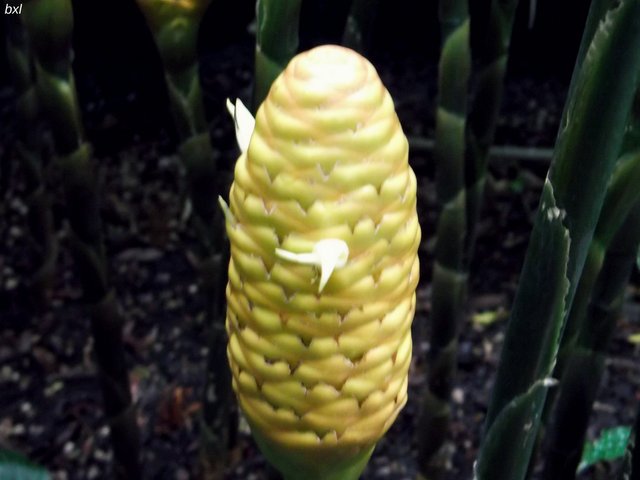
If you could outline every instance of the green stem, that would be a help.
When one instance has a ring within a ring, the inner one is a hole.
[[[297,53],[298,45],[299,15],[300,17],[301,0],[257,0],[257,27],[255,61],[254,88],[252,105],[254,114],[267,95],[272,83],[284,69],[293,56]]]
[[[237,427],[231,383],[231,375],[226,357],[225,311],[226,265],[228,261],[228,253],[225,247],[223,218],[216,201],[219,194],[226,189],[227,184],[218,165],[218,154],[212,148],[202,95],[197,54],[197,38],[201,20],[210,1],[199,2],[196,9],[187,10],[178,4],[172,4],[151,0],[138,0],[153,32],[165,69],[165,76],[173,116],[180,140],[178,152],[186,170],[187,188],[194,214],[192,218],[200,242],[199,267],[203,297],[207,300],[206,316],[209,353],[207,363],[201,427],[201,461],[206,477],[212,479],[223,478],[230,444],[233,440]]]
[[[33,59],[26,32],[19,17],[9,17],[7,23],[8,32],[7,39],[7,56],[16,94],[16,115],[18,130],[18,137],[15,150],[25,172],[29,227],[38,251],[39,265],[30,280],[32,290],[39,304],[45,305],[52,285],[58,253],[58,245],[49,195],[47,191],[45,175],[46,165],[43,155],[42,135]]]
[[[282,477],[286,480],[358,480],[366,466],[376,446],[362,447],[356,454],[351,450],[346,450],[344,459],[334,459],[328,462],[303,447],[298,451],[277,444],[261,434],[259,429],[252,429],[252,434],[260,449],[272,464],[282,473]],[[309,455],[316,455],[316,462],[311,461]]]
[[[448,459],[436,457],[446,438],[451,413],[449,403],[455,373],[458,331],[464,313],[467,279],[464,251],[466,232],[464,165],[465,155],[466,98],[471,58],[469,43],[469,21],[466,1],[444,0],[440,4],[440,14],[443,42],[439,71],[439,94],[436,121],[435,157],[436,163],[436,183],[439,200],[442,206],[437,225],[437,239],[433,279],[430,349],[427,361],[428,371],[428,382],[422,397],[422,404],[418,426],[419,460],[420,474],[426,477],[439,475]]]
[[[108,280],[108,266],[101,231],[102,227],[99,212],[99,194],[97,174],[90,147],[85,141],[71,66],[71,39],[73,27],[73,16],[70,0],[29,0],[24,6],[23,14],[35,55],[38,97],[53,134],[54,145],[65,193],[73,252],[83,289],[84,298],[89,305],[99,377],[102,388],[106,421],[110,428],[114,459],[114,475],[120,479],[137,479],[141,477],[139,461],[139,436],[135,410],[131,400],[129,381],[125,364],[122,336],[122,319]]]
[[[467,232],[465,248],[468,264],[472,258],[477,232],[477,225],[479,220],[486,181],[487,165],[490,147],[493,143],[502,97],[512,29],[518,0],[492,0],[489,15],[489,25],[476,25],[477,19],[471,18],[472,28],[483,30],[480,42],[473,46],[473,59],[477,66],[475,93],[470,104],[468,122],[466,133],[466,163],[465,180],[467,195],[466,200]]]

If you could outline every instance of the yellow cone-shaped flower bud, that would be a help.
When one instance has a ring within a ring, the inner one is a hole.
[[[416,211],[416,178],[408,163],[408,146],[389,94],[371,64],[357,53],[339,46],[322,46],[295,57],[275,82],[256,116],[255,128],[247,149],[237,161],[227,217],[227,230],[231,243],[227,309],[228,352],[238,400],[265,455],[285,474],[286,479],[357,478],[377,441],[387,431],[406,401],[407,378],[411,354],[410,328],[415,308],[415,291],[419,273],[417,253],[420,232]]]

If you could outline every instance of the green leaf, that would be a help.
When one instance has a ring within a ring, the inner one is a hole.
[[[544,187],[539,215],[544,220],[538,220],[542,227],[533,231],[527,255],[529,263],[534,262],[537,268],[522,277],[512,312],[509,328],[511,332],[505,340],[498,376],[493,392],[493,402],[488,413],[486,435],[478,458],[476,479],[509,480],[524,478],[536,435],[542,407],[549,384],[547,377],[551,370],[548,345],[557,342],[565,305],[564,300],[568,290],[567,269],[570,241],[568,232],[563,223],[563,213],[558,209],[551,185],[548,181]],[[507,446],[506,441],[510,445],[518,444],[518,449]],[[543,364],[546,372],[536,370]],[[535,375],[543,375],[536,380]]]
[[[48,480],[51,478],[47,470],[40,466],[33,464],[25,457],[16,453],[0,449],[0,479],[15,480]]]
[[[301,0],[282,1],[278,0],[257,0],[257,19],[256,48],[254,89],[253,96],[253,108],[254,114],[262,102],[266,97],[273,82],[297,52],[299,41],[298,35]]]
[[[640,183],[640,149],[622,155],[618,161],[608,188],[594,236],[606,249],[633,207],[638,201],[640,194],[637,187]]]
[[[507,479],[514,478],[513,473],[527,467],[531,447],[536,437],[536,430],[531,419],[537,417],[544,401],[547,389],[555,383],[550,378],[535,383],[528,391],[517,397],[504,407],[494,421],[483,442],[483,448],[479,457],[474,478],[479,479],[487,478],[498,479]],[[504,439],[508,439],[511,443],[508,454],[505,450]],[[499,455],[496,451],[502,451],[503,455]],[[518,444],[518,449],[512,446]]]
[[[520,480],[525,478],[534,442],[532,438],[539,427],[541,403],[536,396],[529,396],[532,387],[550,375],[555,363],[567,312],[571,306],[604,199],[604,195],[621,147],[624,128],[633,100],[640,68],[640,0],[623,0],[616,3],[595,33],[581,67],[577,70],[573,94],[569,100],[556,144],[553,161],[544,190],[514,303],[486,421],[485,438],[479,452],[477,479],[482,480]],[[519,424],[509,427],[514,436],[502,435],[493,431],[515,400],[524,402],[516,419]]]
[[[579,471],[583,470],[590,466],[602,461],[609,461],[616,460],[623,457],[625,453],[631,430],[631,428],[626,426],[619,426],[603,430],[596,440],[586,443],[583,450],[582,459],[578,468]]]

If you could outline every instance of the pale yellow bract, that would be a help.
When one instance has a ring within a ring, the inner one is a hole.
[[[227,325],[229,337],[228,353],[233,375],[233,384],[241,406],[254,431],[274,449],[314,457],[320,450],[322,462],[333,462],[370,450],[391,425],[406,401],[408,372],[412,348],[410,328],[415,308],[415,291],[419,274],[417,251],[421,236],[416,211],[416,178],[408,163],[408,146],[390,96],[371,64],[355,52],[338,46],[322,46],[296,56],[274,83],[259,111],[247,152],[238,159],[230,195],[230,209],[234,220],[226,223],[231,246],[229,271]],[[291,252],[312,252],[315,243],[328,237],[345,241],[350,252],[345,266],[334,271],[322,292],[318,293],[319,269],[277,258],[276,247]]]

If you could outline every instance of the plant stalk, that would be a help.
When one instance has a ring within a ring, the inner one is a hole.
[[[455,375],[458,331],[464,314],[468,274],[465,261],[466,213],[466,196],[464,176],[465,153],[466,101],[471,60],[469,41],[469,23],[467,0],[441,0],[440,5],[440,15],[443,43],[439,69],[439,95],[436,116],[436,133],[434,155],[436,162],[436,183],[438,198],[442,206],[437,225],[437,239],[433,275],[432,308],[429,355],[427,359],[428,377],[427,385],[422,394],[422,402],[418,426],[419,464],[419,478],[433,478],[441,475],[448,460],[440,451],[446,440],[451,413],[450,406],[450,397]]]
[[[95,162],[93,161],[91,148],[84,136],[71,62],[71,42],[73,27],[73,14],[70,0],[29,0],[24,6],[24,17],[35,58],[38,98],[52,132],[57,165],[60,170],[65,193],[73,254],[83,288],[83,296],[89,307],[93,333],[96,359],[103,396],[106,421],[109,426],[114,456],[114,476],[121,479],[138,479],[142,476],[139,461],[139,433],[135,408],[132,402],[122,339],[123,318],[108,279],[108,265],[103,241],[99,207],[99,188]]]
[[[16,114],[18,134],[15,146],[15,153],[19,159],[25,172],[28,213],[28,225],[36,247],[39,265],[31,277],[29,284],[36,301],[41,306],[47,305],[51,291],[55,270],[59,247],[55,229],[50,197],[45,179],[46,165],[39,109],[34,63],[26,31],[19,17],[10,16],[7,20],[7,56],[16,94]]]
[[[465,164],[466,206],[466,223],[467,233],[465,242],[466,261],[468,265],[473,256],[478,224],[484,195],[487,173],[487,166],[490,149],[493,144],[502,97],[512,31],[518,0],[491,0],[488,25],[480,25],[484,18],[471,18],[471,30],[480,29],[483,35],[473,35],[474,38],[482,38],[480,42],[472,46],[473,62],[477,64],[475,76],[475,89],[469,108],[469,113],[466,131],[466,160]]]
[[[178,153],[185,168],[188,194],[193,211],[192,220],[199,240],[198,265],[203,296],[206,300],[206,317],[208,353],[201,427],[201,461],[204,477],[208,479],[223,479],[230,445],[234,442],[237,426],[237,420],[231,387],[231,375],[226,357],[225,308],[226,265],[228,261],[222,214],[217,207],[216,198],[227,188],[226,176],[219,169],[217,152],[212,147],[203,101],[197,52],[197,40],[200,23],[211,0],[198,1],[190,9],[181,4],[169,4],[155,0],[137,0],[154,35],[164,67],[171,108],[180,143]]]
[[[301,0],[257,0],[256,8],[257,22],[255,61],[254,88],[252,106],[254,114],[266,97],[273,82],[283,70],[297,52],[299,40],[298,36]]]

